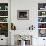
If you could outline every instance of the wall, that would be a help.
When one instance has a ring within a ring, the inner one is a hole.
[[[38,27],[38,18],[37,18],[38,17],[38,3],[45,3],[46,2],[46,0],[11,0],[11,22],[14,23],[15,26],[16,26],[16,29],[18,29],[16,31],[18,30],[19,33],[19,30],[23,30],[24,31],[24,30],[27,30],[29,26],[31,26],[33,24],[35,26],[35,32],[37,33],[34,36],[38,35],[38,30],[37,30],[37,27]],[[29,10],[29,20],[17,20],[17,10]],[[36,37],[36,38],[35,37],[33,38],[33,46],[40,46],[39,44],[42,44],[42,46],[44,46],[44,44],[43,44],[43,39],[42,38],[38,38]],[[40,43],[38,44],[38,43]],[[34,34],[34,33],[33,33]]]
[[[37,15],[38,11],[37,13],[38,6],[38,2],[46,2],[41,0],[40,1],[36,0],[11,0],[11,17],[12,15],[11,19],[12,21],[10,22],[12,22],[16,25],[16,29],[19,30],[26,30],[30,27],[28,26],[34,25],[36,30],[37,28],[37,17],[38,13]],[[29,10],[29,20],[17,20],[17,10]]]
[[[46,0],[11,0],[11,22],[15,24],[13,25],[15,25],[17,30],[26,30],[30,27],[28,26],[34,25],[35,27],[36,30],[38,26],[37,24],[38,22],[37,16],[38,14],[38,3],[43,2],[45,2]],[[29,20],[17,20],[17,10],[29,10]]]
[[[12,15],[11,19],[12,21],[10,22],[14,22],[15,26],[16,24],[16,29],[19,30],[26,30],[30,27],[29,26],[33,25],[31,24],[35,25],[36,28],[37,23],[36,25],[37,21],[37,1],[35,4],[35,1],[30,0],[32,1],[28,0],[22,0],[24,1],[20,0],[13,0],[15,1],[12,0],[11,5],[11,15]],[[17,10],[29,10],[29,20],[17,20]],[[33,3],[32,4],[32,2],[33,2]]]

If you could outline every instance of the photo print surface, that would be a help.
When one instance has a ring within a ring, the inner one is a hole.
[[[17,19],[20,20],[29,20],[29,10],[17,10]]]

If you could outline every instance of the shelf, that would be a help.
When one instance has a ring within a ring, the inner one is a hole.
[[[1,11],[9,11],[7,10],[0,10]]]
[[[9,23],[7,22],[0,22],[1,23]]]
[[[8,22],[9,24],[8,19],[8,3],[0,3],[0,28],[1,32],[0,30],[0,35],[5,35],[5,37],[8,37]]]
[[[40,29],[46,29],[46,28],[37,28]]]
[[[37,10],[40,11],[46,11],[46,10]]]
[[[0,16],[1,17],[9,17],[7,16]]]
[[[46,17],[46,15],[42,16],[37,16],[40,17]]]
[[[37,22],[40,23],[46,23],[46,22]]]

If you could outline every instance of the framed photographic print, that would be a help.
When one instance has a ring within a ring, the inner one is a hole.
[[[46,29],[39,29],[39,37],[46,37]]]
[[[17,10],[17,19],[20,20],[29,20],[29,10]]]

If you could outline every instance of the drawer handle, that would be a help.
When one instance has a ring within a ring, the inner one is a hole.
[[[3,40],[2,38],[1,40]]]
[[[43,40],[45,40],[44,38]]]

